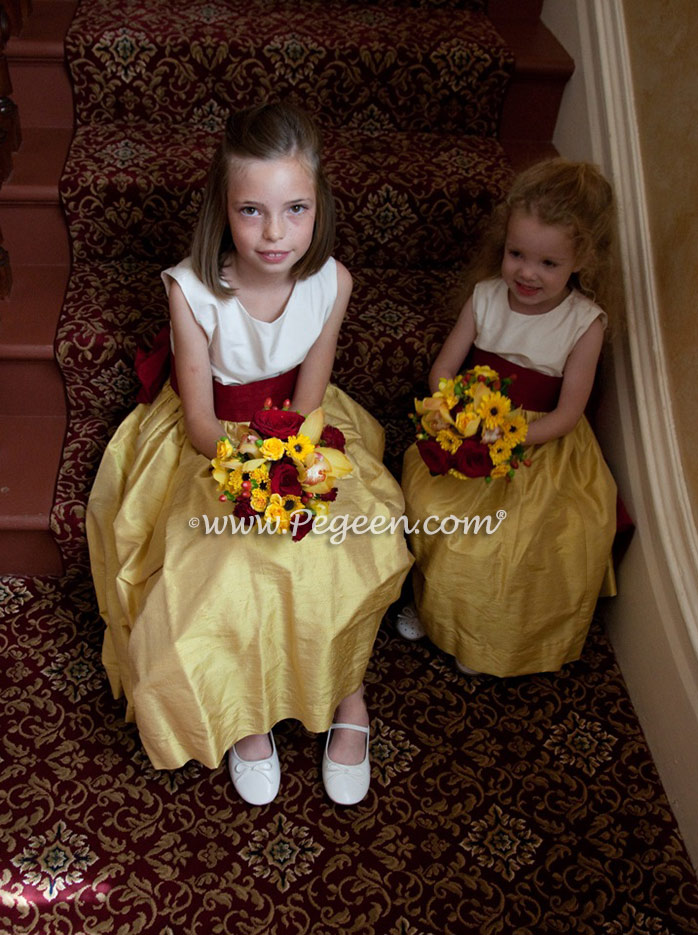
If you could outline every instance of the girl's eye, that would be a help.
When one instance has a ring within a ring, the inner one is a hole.
[[[306,210],[306,206],[302,204],[296,204],[290,207],[290,212],[295,215],[300,215]]]
[[[554,261],[548,260],[544,260],[544,265],[548,268],[556,268],[558,264]]]
[[[257,209],[252,206],[245,206],[240,209],[241,213],[245,216],[255,216],[257,213]]]
[[[508,251],[509,255],[513,258],[519,258],[521,254],[520,255],[520,251],[513,249],[509,249]]]

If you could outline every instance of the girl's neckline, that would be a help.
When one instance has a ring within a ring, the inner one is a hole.
[[[269,325],[277,323],[285,316],[295,292],[299,280],[293,280],[285,299],[281,304],[277,313],[274,317],[268,319],[258,317],[249,311],[239,296],[239,289],[226,301],[235,300],[244,315],[252,321],[264,325]],[[221,281],[230,288],[232,285],[228,279],[221,273]]]

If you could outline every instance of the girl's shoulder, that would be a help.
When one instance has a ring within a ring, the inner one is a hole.
[[[605,330],[608,323],[608,317],[605,311],[592,300],[576,289],[572,289],[569,296],[565,300],[560,307],[565,306],[565,312],[573,315],[580,325],[589,327],[593,321],[598,319]]]
[[[193,269],[191,257],[187,257],[179,263],[162,271],[161,276],[168,298],[172,283],[176,282],[179,286],[190,307],[196,316],[198,310],[204,308],[218,308],[223,300],[214,295],[198,276]]]

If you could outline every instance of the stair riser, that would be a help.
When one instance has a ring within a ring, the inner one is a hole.
[[[29,359],[25,360],[5,360],[0,360],[0,414],[14,416],[31,416],[66,417],[65,392],[61,375],[56,362],[52,360]]]
[[[11,264],[32,265],[67,266],[70,262],[70,250],[66,236],[64,216],[58,204],[14,203],[4,202],[0,208],[0,220],[5,246],[9,253]]]
[[[558,112],[567,78],[538,76],[519,77],[511,84],[503,105],[499,136],[502,141],[521,140],[547,142],[553,139]],[[536,102],[535,107],[530,106],[532,101]]]
[[[49,530],[0,530],[0,572],[4,575],[44,575],[59,576],[64,572],[59,550]],[[48,527],[48,518],[45,523]]]
[[[10,74],[13,86],[13,98],[19,109],[21,127],[50,127],[69,128],[73,126],[73,112],[72,93],[68,74],[64,62],[40,62],[28,60],[10,60]]]

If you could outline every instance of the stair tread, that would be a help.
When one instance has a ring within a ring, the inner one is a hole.
[[[54,359],[54,338],[70,270],[64,266],[12,266],[13,284],[11,296],[0,304],[0,359],[40,358]]]
[[[20,35],[11,37],[6,47],[6,54],[9,59],[63,60],[64,54],[63,40],[77,8],[77,0],[52,0],[34,0],[31,13],[24,25]]]
[[[16,416],[0,415],[0,514],[0,530],[19,529],[47,530],[53,500],[57,470],[65,433],[65,420],[59,417],[39,416]],[[27,484],[27,474],[31,474],[31,483]],[[39,456],[42,470],[38,469]]]
[[[114,30],[113,5],[103,0],[82,4],[65,40],[74,76],[77,122],[108,122],[125,114],[168,123],[204,119],[230,109],[282,97],[296,101],[318,116],[323,127],[370,123],[406,130],[426,130],[439,125],[465,132],[495,135],[497,110],[511,71],[512,59],[504,41],[484,14],[460,10],[352,4],[331,0],[308,7],[293,0],[255,0],[227,6],[184,0],[153,0],[130,11],[129,29],[139,40],[135,47]],[[190,37],[195,28],[198,42],[193,45]]]
[[[494,139],[440,134],[328,129],[324,134],[325,168],[333,187],[338,214],[337,241],[351,269],[368,262],[389,266],[395,251],[404,266],[444,265],[460,258],[463,248],[475,239],[480,218],[502,197],[512,178],[502,146]],[[109,125],[86,125],[77,131],[60,189],[76,258],[132,256],[159,259],[165,266],[187,252],[198,209],[197,193],[203,189],[211,156],[220,134],[204,127],[184,125],[178,128],[122,121]],[[82,179],[92,179],[89,195],[84,194]]]
[[[0,189],[0,202],[16,202],[25,201],[58,202],[58,184],[69,149],[73,131],[68,128],[50,128],[30,127],[23,130],[22,143],[19,149],[13,156],[13,168],[10,176]]]

